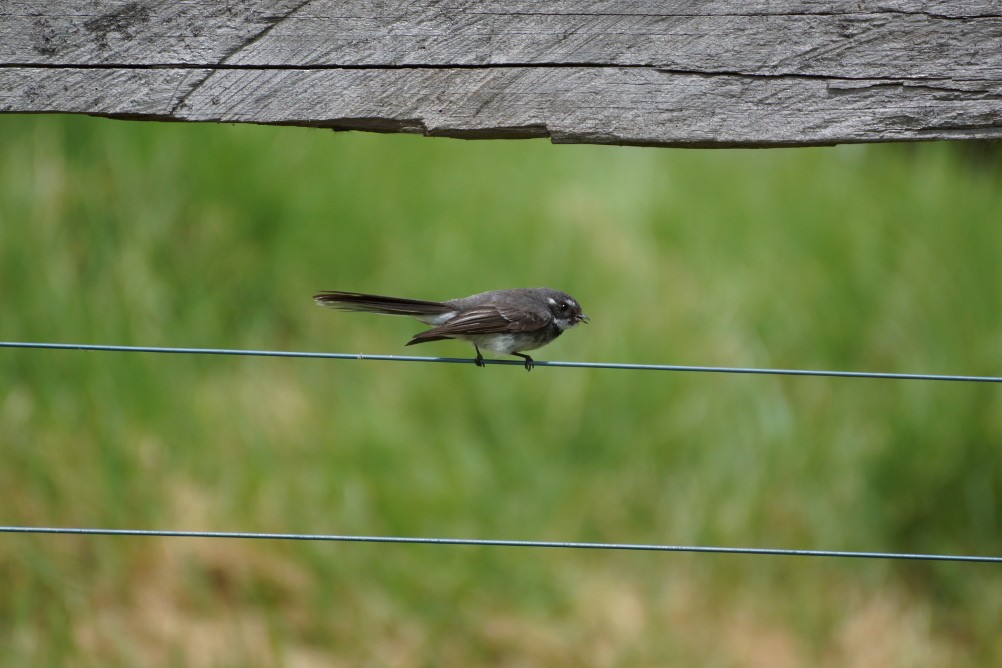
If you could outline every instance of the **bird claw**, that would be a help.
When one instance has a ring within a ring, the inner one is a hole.
[[[533,358],[528,355],[520,353],[512,353],[513,355],[524,358],[524,367],[527,371],[531,371],[535,364]],[[475,348],[477,352],[474,362],[476,366],[481,367],[487,366],[484,359],[478,348]]]

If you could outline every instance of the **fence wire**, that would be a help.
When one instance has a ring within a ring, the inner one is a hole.
[[[536,368],[542,367],[712,373],[854,378],[994,383],[1002,383],[1002,376],[904,373],[857,371],[732,367],[626,363],[552,361],[536,360],[534,364]],[[296,351],[139,346],[28,342],[0,342],[0,348],[172,354],[241,356],[403,362],[473,364],[474,358],[433,357]],[[524,367],[524,361],[484,359],[485,364]]]
[[[0,526],[0,533],[234,539],[283,540],[463,546],[606,550],[772,556],[903,560],[990,563],[1002,563],[1001,556],[913,553],[737,547],[492,539],[239,532],[8,526]],[[824,377],[998,383],[1002,382],[1001,376],[900,373],[857,371],[762,368],[593,362],[535,361],[535,367],[574,368]],[[459,358],[263,350],[109,345],[69,343],[19,342],[0,342],[0,348],[172,354],[240,356],[431,363],[474,363],[473,358]],[[523,360],[484,360],[486,364],[524,366]]]
[[[458,546],[503,547],[634,551],[801,557],[814,557],[987,563],[1002,563],[1002,556],[966,555],[796,549],[615,543],[456,538],[273,533],[198,531],[46,527],[0,526],[0,533],[123,536],[190,538],[239,539],[365,543],[380,543]]]

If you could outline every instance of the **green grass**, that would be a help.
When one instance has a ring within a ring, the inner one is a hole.
[[[462,356],[471,352],[455,341],[403,349],[418,322],[318,310],[309,297],[317,289],[358,290],[436,299],[502,287],[547,285],[572,292],[593,319],[535,356],[548,359],[1000,375],[1002,371],[1002,188],[997,171],[970,164],[956,147],[941,145],[709,152],[336,134],[310,129],[130,123],[81,118],[0,116],[0,339]],[[340,361],[249,359],[3,350],[0,354],[0,524],[411,535],[1002,554],[1002,392],[994,385],[675,374]],[[663,665],[996,665],[1001,658],[1002,574],[987,566],[622,553],[7,535],[0,539],[0,650],[12,665]]]

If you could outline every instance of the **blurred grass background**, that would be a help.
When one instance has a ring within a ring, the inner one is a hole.
[[[476,142],[282,128],[133,123],[81,118],[0,116],[0,339],[461,356],[471,352],[455,341],[404,350],[418,322],[318,310],[309,297],[318,289],[358,290],[439,300],[502,287],[549,285],[573,293],[593,320],[535,355],[539,359],[787,367],[998,375],[1002,372],[1002,178],[997,167],[946,144],[755,151],[695,151],[551,145],[544,141]],[[521,368],[3,350],[0,357],[0,524],[16,525],[409,535],[1002,554],[1002,391],[995,385],[702,375]],[[9,665],[321,666],[564,665],[862,666],[997,665],[1002,658],[1002,572],[992,566],[813,559],[408,546],[6,535],[0,540],[0,654]]]

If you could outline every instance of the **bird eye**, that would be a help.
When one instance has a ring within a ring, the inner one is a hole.
[[[565,302],[564,302],[559,305],[560,310],[565,311],[569,308],[569,305]]]

